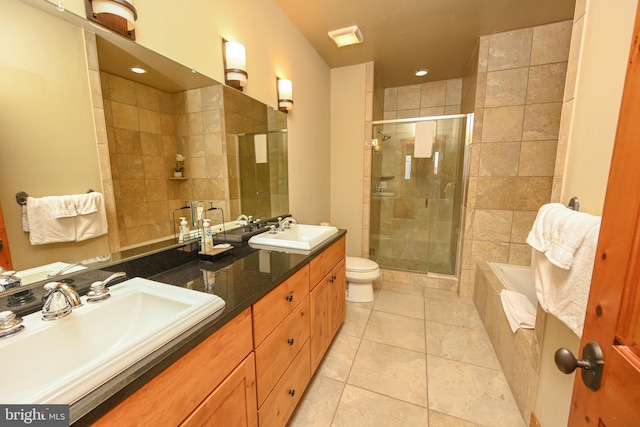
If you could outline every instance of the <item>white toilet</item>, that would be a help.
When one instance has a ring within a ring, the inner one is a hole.
[[[368,259],[346,256],[346,275],[347,287],[346,300],[353,302],[370,302],[374,300],[373,289],[373,281],[380,277],[380,270],[377,263]]]

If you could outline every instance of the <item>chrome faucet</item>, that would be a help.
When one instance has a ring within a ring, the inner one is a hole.
[[[242,214],[236,218],[236,223],[240,223],[238,222],[243,221],[247,222],[248,221],[248,217],[246,215]]]
[[[107,286],[112,280],[126,276],[126,272],[118,272],[111,275],[106,279],[102,281],[98,281],[91,283],[90,290],[87,294],[87,302],[95,302],[102,301],[110,297],[109,290]]]
[[[287,217],[283,219],[282,218],[278,218],[278,230],[279,232],[283,232],[287,229],[291,227],[291,225],[297,225],[298,222],[295,218],[291,217]]]
[[[72,268],[76,266],[82,265],[82,263],[80,262],[76,262],[72,264],[70,264],[57,271],[53,272],[49,272],[47,275],[48,278],[51,278],[56,277],[61,275]]]
[[[79,294],[69,284],[58,282],[52,282],[45,285],[44,287],[46,292],[42,312],[42,319],[47,321],[59,319],[71,313],[72,309],[82,306]]]

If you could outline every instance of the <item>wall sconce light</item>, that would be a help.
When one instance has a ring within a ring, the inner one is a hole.
[[[235,42],[231,42],[223,39],[223,55],[225,75],[225,83],[233,87],[242,91],[242,89],[246,84],[248,76],[246,69],[246,55],[245,48],[242,44]]]
[[[292,84],[292,80],[277,78],[278,107],[279,110],[285,112],[291,111],[293,107]]]
[[[137,12],[131,0],[85,0],[85,5],[87,18],[120,34],[135,40],[135,22],[137,19]]]

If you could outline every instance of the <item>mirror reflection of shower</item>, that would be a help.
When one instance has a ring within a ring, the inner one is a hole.
[[[376,155],[372,157],[371,169],[370,258],[383,268],[428,273],[455,275],[457,269],[462,213],[462,180],[465,142],[469,138],[467,125],[472,116],[461,115],[426,117],[409,119],[381,120],[373,123],[372,147]]]

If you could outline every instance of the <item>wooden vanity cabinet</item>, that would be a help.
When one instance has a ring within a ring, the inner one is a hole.
[[[246,373],[254,369],[253,357],[247,358],[253,350],[251,331],[251,310],[247,309],[240,314],[190,351],[134,393],[96,422],[96,426],[142,426],[179,425],[184,421],[197,409],[202,408],[202,402],[208,400],[207,407],[214,407],[216,416],[232,419],[237,416],[236,411],[248,414],[247,426],[255,426],[255,379]],[[216,387],[224,385],[223,381],[245,359],[246,366],[238,375],[247,377],[242,381],[224,387],[233,389],[229,392],[211,393]],[[245,401],[237,396],[239,392],[245,393]]]
[[[310,295],[311,327],[310,351],[312,376],[316,370],[344,318],[345,312],[345,240],[343,237],[310,263],[311,290]]]

